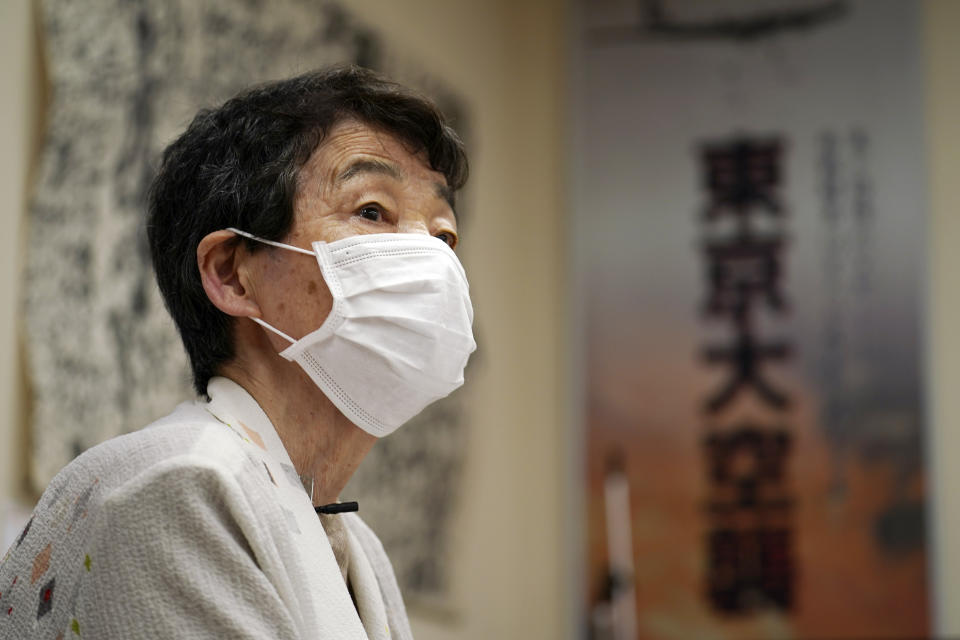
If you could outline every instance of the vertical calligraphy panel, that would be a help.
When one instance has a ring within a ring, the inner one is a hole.
[[[920,330],[925,204],[918,6],[890,1],[763,2],[676,0],[643,3],[598,0],[580,3],[575,67],[577,152],[572,223],[575,307],[581,310],[585,450],[587,623],[594,638],[914,638],[929,630]]]

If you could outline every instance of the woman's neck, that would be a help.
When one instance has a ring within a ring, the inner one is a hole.
[[[296,363],[288,361],[273,353],[260,358],[245,358],[240,354],[222,368],[220,374],[233,380],[253,396],[273,424],[299,475],[313,478],[313,504],[318,505],[336,502],[341,491],[376,441],[375,437],[362,430],[346,418]]]

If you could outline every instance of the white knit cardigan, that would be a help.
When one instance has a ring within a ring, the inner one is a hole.
[[[345,514],[352,599],[323,528],[272,424],[251,396],[230,380],[214,377],[209,386],[210,401],[181,405],[170,415],[137,432],[113,439],[86,452],[58,474],[38,503],[32,519],[0,564],[0,638],[179,639],[412,639],[411,632],[395,577],[378,539],[355,514]]]

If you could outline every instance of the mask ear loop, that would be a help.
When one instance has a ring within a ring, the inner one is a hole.
[[[265,239],[259,237],[233,227],[228,227],[226,230],[247,238],[256,241],[280,248],[290,250],[312,256],[317,256],[314,252],[291,245]],[[270,325],[261,319],[254,317],[249,317],[253,321],[294,345],[297,341],[288,335]]]
[[[281,248],[294,251],[315,257],[315,252],[291,245],[286,244],[261,238],[249,233],[229,226],[226,230],[247,238],[253,240],[270,245]]]
[[[283,332],[275,328],[259,318],[253,317],[248,318],[253,321],[291,343],[292,345],[297,341]]]

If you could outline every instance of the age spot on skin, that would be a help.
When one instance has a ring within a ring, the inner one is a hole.
[[[317,285],[315,281],[311,281],[308,283],[307,290],[308,294],[312,294],[316,293],[317,289]]]

